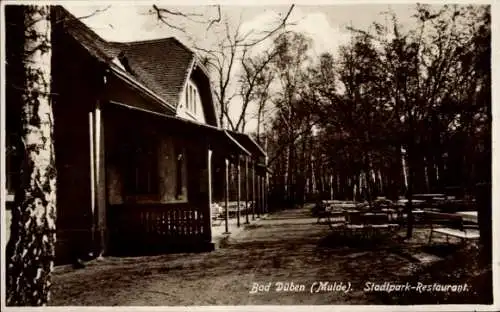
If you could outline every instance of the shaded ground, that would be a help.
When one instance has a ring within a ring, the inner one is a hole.
[[[448,302],[449,294],[415,296],[415,292],[400,293],[364,292],[365,283],[370,281],[376,283],[392,282],[459,283],[483,276],[483,280],[474,284],[475,289],[451,298],[453,303],[486,303],[484,297],[477,294],[478,285],[490,285],[488,271],[478,273],[478,268],[473,259],[464,257],[464,252],[470,257],[475,257],[470,248],[464,251],[449,247],[442,249],[438,238],[434,250],[425,245],[427,231],[416,229],[415,239],[407,243],[396,239],[366,244],[333,235],[328,226],[316,223],[316,219],[310,217],[309,209],[295,209],[277,213],[248,227],[237,235],[228,239],[215,252],[198,254],[175,254],[158,256],[127,258],[109,258],[91,263],[83,270],[60,270],[54,275],[52,305],[250,305],[273,304],[291,305],[310,304],[408,304]],[[337,286],[350,285],[349,291],[323,291],[311,294],[311,285],[321,281],[328,281]],[[425,266],[412,255],[420,253],[433,254],[438,253],[441,260]],[[304,285],[304,291],[292,292],[276,291],[276,282]],[[252,294],[250,292],[255,282],[264,287],[271,282],[271,290]],[[456,261],[447,257],[461,252],[462,261],[458,263],[463,269],[457,269]],[[431,272],[440,272],[445,269],[452,272],[451,278],[445,274],[432,275]]]

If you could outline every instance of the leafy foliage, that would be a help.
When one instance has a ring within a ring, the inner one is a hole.
[[[289,192],[301,193],[308,183],[316,187],[306,190],[324,197],[353,198],[371,200],[377,196],[396,197],[404,193],[411,200],[413,192],[443,192],[446,186],[457,185],[471,192],[476,182],[489,180],[490,169],[482,169],[481,162],[489,159],[491,134],[490,12],[488,6],[474,6],[444,5],[440,7],[416,5],[413,26],[405,30],[393,13],[388,13],[390,22],[386,25],[374,23],[370,31],[351,29],[352,37],[351,42],[341,47],[338,55],[324,54],[313,60],[307,57],[308,42],[301,34],[291,33],[280,37],[275,43],[278,54],[273,66],[279,84],[273,100],[275,112],[269,134],[271,161],[275,174],[275,190],[277,194],[289,194],[284,198],[295,198]],[[352,194],[355,185],[358,194]]]

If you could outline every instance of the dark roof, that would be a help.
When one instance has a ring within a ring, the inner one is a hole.
[[[257,155],[261,157],[266,157],[267,155],[260,145],[256,142],[247,134],[237,132],[228,130],[229,134],[233,137],[244,147],[254,155]]]
[[[112,59],[118,55],[120,51],[120,47],[112,43],[106,41],[100,37],[86,25],[61,6],[55,6],[54,10],[56,18],[55,19],[56,23],[63,25],[65,31],[77,40],[91,55],[104,62],[111,62]]]
[[[66,31],[73,37],[93,56],[99,60],[110,64],[116,58],[134,78],[173,106],[177,107],[180,93],[188,76],[195,54],[178,40],[172,37],[152,40],[131,42],[109,42],[99,37],[96,33],[66,10],[59,6],[57,11],[59,18],[63,18]]]
[[[72,37],[96,59],[109,65],[113,74],[119,78],[123,79],[146,92],[149,96],[161,98],[160,104],[177,107],[179,103],[179,96],[191,70],[195,56],[194,52],[173,37],[152,40],[131,42],[110,42],[103,39],[78,19],[61,6],[55,6],[56,22],[62,24],[65,32]],[[266,156],[263,150],[247,135],[220,129],[216,126],[190,121],[171,116],[157,107],[146,107],[130,106],[117,102],[109,101],[113,104],[170,120],[170,125],[181,127],[185,130],[203,131],[206,138],[211,143],[238,154],[245,154],[249,156],[254,153]],[[210,84],[206,68],[201,64],[197,62],[192,78],[203,83],[200,92],[204,92],[212,104],[210,87],[202,88]],[[212,113],[205,111],[206,118],[216,121],[216,116]]]
[[[132,73],[138,80],[167,101],[177,106],[179,102],[179,97],[189,73],[194,57],[194,53],[176,39],[172,37],[160,39],[145,41],[125,43],[111,43],[115,46],[120,48],[122,53],[121,55],[128,64]]]

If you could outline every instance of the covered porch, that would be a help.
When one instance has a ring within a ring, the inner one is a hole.
[[[220,227],[224,228],[223,233],[230,234],[232,227],[239,227],[243,224],[248,224],[252,221],[257,219],[268,212],[268,178],[265,164],[267,155],[264,151],[250,136],[232,131],[225,130],[228,135],[241,146],[241,150],[246,152],[228,157],[223,154],[214,152],[213,165],[213,177],[212,218],[214,227],[219,227],[217,232],[221,232]]]
[[[104,151],[99,152],[105,155],[101,161],[104,168],[105,180],[105,190],[96,189],[96,193],[104,192],[106,199],[105,217],[107,233],[102,241],[106,254],[119,255],[183,251],[208,251],[214,248],[212,240],[213,202],[221,200],[229,203],[231,199],[243,201],[241,190],[242,178],[238,175],[240,187],[230,183],[229,172],[230,168],[237,168],[236,164],[244,159],[252,166],[256,164],[251,153],[234,137],[227,132],[212,126],[200,124],[175,117],[145,111],[111,100],[103,108],[102,115]],[[258,214],[264,211],[264,183],[255,167],[247,168],[254,173],[254,180],[248,181],[249,174],[245,174],[245,185],[251,186],[255,183],[256,192],[244,192],[255,197],[245,196],[245,203],[249,208],[254,201],[253,211]]]

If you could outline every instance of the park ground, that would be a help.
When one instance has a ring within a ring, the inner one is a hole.
[[[480,265],[477,246],[472,243],[461,245],[451,239],[449,244],[444,238],[436,237],[430,245],[428,241],[428,229],[416,228],[412,240],[402,240],[403,230],[392,238],[367,242],[341,237],[331,231],[328,225],[317,223],[310,213],[310,207],[279,211],[246,226],[240,231],[220,241],[215,251],[206,253],[169,254],[156,256],[119,258],[114,256],[92,261],[83,269],[57,267],[53,276],[51,305],[136,306],[243,305],[328,305],[353,304],[491,304],[491,266]],[[466,290],[451,292],[406,290],[386,292],[366,291],[366,282],[376,283],[380,288],[386,283],[408,284],[412,286],[437,284],[467,285]],[[298,286],[298,291],[277,291],[276,286],[280,283]],[[251,293],[256,284],[263,288],[270,284],[269,291]],[[333,287],[316,292],[320,282],[327,282]]]

